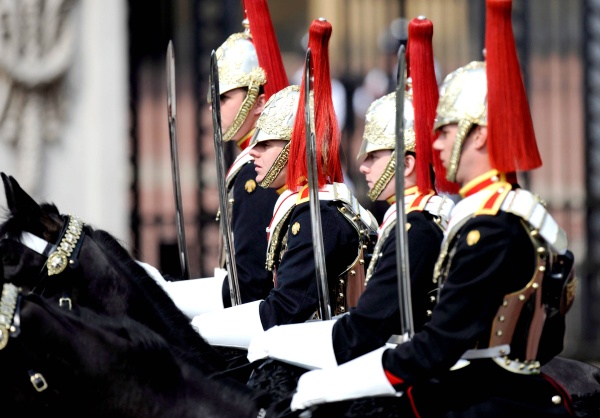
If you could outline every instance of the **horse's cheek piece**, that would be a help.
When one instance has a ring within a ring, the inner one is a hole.
[[[59,274],[64,271],[68,264],[68,260],[77,244],[82,232],[83,224],[78,218],[71,215],[69,215],[69,225],[57,248],[48,258],[46,264],[49,276]]]
[[[0,299],[0,350],[4,349],[7,345],[16,308],[19,290],[16,286],[10,283],[5,283],[2,289],[2,293]]]

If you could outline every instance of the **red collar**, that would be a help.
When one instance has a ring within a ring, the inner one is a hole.
[[[248,134],[241,139],[236,142],[238,146],[242,151],[246,149],[249,145],[253,136],[255,129],[252,129]]]
[[[459,194],[464,198],[472,195],[488,187],[493,184],[501,181],[503,182],[507,182],[507,175],[498,171],[494,169],[484,174],[477,177],[469,182],[459,190]]]

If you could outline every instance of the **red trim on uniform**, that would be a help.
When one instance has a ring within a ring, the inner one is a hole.
[[[495,193],[485,202],[482,208],[485,209],[490,209],[494,207],[495,203],[502,194],[500,193]]]
[[[413,387],[412,386],[407,389],[405,397],[406,396],[408,396],[409,401],[414,415],[415,415],[416,418],[421,418],[421,417],[417,409],[414,399],[412,395],[412,391]]]
[[[384,225],[390,217],[394,216],[396,213],[396,211],[391,212],[385,219],[381,222],[381,225]]]
[[[384,369],[384,372],[386,377],[390,383],[392,385],[396,385],[403,384],[404,382],[404,380],[394,375],[390,372],[389,371]]]
[[[245,150],[248,146],[254,133],[255,129],[252,129],[246,136],[239,140],[237,142],[238,147],[242,150]]]
[[[571,408],[572,404],[572,400],[571,396],[565,389],[562,385],[549,376],[541,372],[541,376],[552,385],[561,396],[562,398],[562,404],[566,408],[570,415],[575,416]]]
[[[496,178],[490,177],[475,185],[464,194],[464,197],[467,197],[476,193],[484,189],[494,183],[498,181],[498,179]]]
[[[414,199],[410,206],[413,207],[419,207],[421,203],[422,200],[429,195],[420,194]]]
[[[308,186],[304,186],[300,192],[299,195],[298,199],[301,200],[308,199],[309,197],[309,188]]]

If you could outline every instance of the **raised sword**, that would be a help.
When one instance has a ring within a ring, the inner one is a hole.
[[[401,335],[392,335],[387,344],[399,344],[410,340],[414,335],[414,326],[412,312],[408,244],[406,228],[406,217],[404,201],[405,188],[404,177],[405,166],[404,159],[405,152],[404,139],[404,108],[405,86],[405,70],[406,66],[405,51],[405,46],[401,45],[398,52],[397,84],[396,89],[396,111],[395,115],[396,135],[395,147],[396,169],[395,176],[396,210],[397,214],[395,227],[396,249],[396,257]]]
[[[213,50],[211,54],[210,75],[210,89],[212,113],[212,118],[214,134],[214,143],[216,159],[217,175],[217,185],[219,193],[219,209],[221,215],[219,221],[222,235],[226,261],[227,276],[229,284],[231,300],[232,306],[241,305],[241,299],[233,246],[233,237],[228,209],[227,208],[227,191],[225,179],[226,171],[224,159],[223,140],[221,125],[220,99],[218,71],[216,52]]]
[[[167,85],[167,107],[171,157],[171,163],[176,212],[176,221],[178,242],[179,256],[180,261],[182,278],[186,279],[190,279],[188,255],[185,236],[180,180],[179,167],[177,130],[176,117],[176,96],[175,73],[175,61],[172,41],[169,41],[167,49],[166,65]]]
[[[318,192],[318,170],[316,158],[316,144],[314,118],[314,108],[311,104],[312,79],[311,60],[311,51],[308,47],[305,60],[305,69],[304,112],[306,131],[306,144],[309,197],[312,236],[319,303],[319,312],[321,319],[326,320],[331,319],[331,308],[329,296],[329,288],[327,278],[324,247],[322,232],[322,225]]]

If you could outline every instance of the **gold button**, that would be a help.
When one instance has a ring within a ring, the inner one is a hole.
[[[558,395],[556,395],[552,397],[552,403],[556,405],[560,404],[562,401],[561,397]]]

